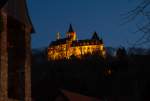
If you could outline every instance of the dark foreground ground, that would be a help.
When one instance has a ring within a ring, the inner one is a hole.
[[[32,74],[32,92],[33,98],[37,101],[55,101],[58,95],[63,95],[61,91],[62,89],[81,94],[98,98],[102,100],[106,99],[109,101],[150,101],[150,55],[133,55],[127,56],[128,55],[124,56],[112,57],[110,56],[104,59],[100,57],[94,56],[87,57],[81,60],[74,58],[70,60],[52,61],[48,61],[43,58],[37,60],[37,56],[33,58]],[[66,101],[68,100],[64,100],[62,101]]]

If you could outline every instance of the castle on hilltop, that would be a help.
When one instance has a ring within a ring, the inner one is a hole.
[[[56,37],[56,41],[52,41],[49,46],[48,49],[48,59],[51,60],[55,60],[68,59],[72,56],[76,56],[78,58],[82,58],[83,55],[89,54],[93,55],[91,54],[97,53],[99,55],[104,57],[106,52],[105,53],[105,49],[102,38],[99,38],[98,34],[95,32],[94,32],[92,37],[90,38],[92,39],[78,40],[77,41],[77,36],[75,31],[73,29],[71,24],[70,24],[68,32],[66,34],[66,38],[61,38],[61,37],[60,33],[57,33]]]

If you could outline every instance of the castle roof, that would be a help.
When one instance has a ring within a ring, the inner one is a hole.
[[[54,46],[62,44],[66,44],[66,42],[68,39],[69,38],[64,38],[62,39],[61,39],[54,41],[51,42],[50,46]]]
[[[72,46],[79,46],[92,45],[96,45],[103,44],[102,40],[97,40],[85,39],[87,40],[82,40],[74,41],[72,42]]]
[[[77,42],[77,40],[72,42],[71,46],[79,46],[90,45],[94,45],[103,44],[102,40],[96,40],[87,39],[83,40],[79,40]],[[57,41],[52,41],[50,45],[48,46],[55,46],[63,44],[67,44],[66,43],[68,39],[69,38],[62,38],[64,39],[55,40]]]
[[[68,32],[74,32],[74,31],[71,24],[70,24]]]
[[[94,32],[92,38],[90,39],[95,40],[100,40],[99,36],[98,36],[97,32]]]
[[[96,45],[103,44],[102,38],[101,40],[96,32],[94,32],[92,38],[91,39],[79,40],[72,41],[72,42],[71,46],[74,47],[75,46],[79,46],[92,45]],[[52,41],[50,45],[48,46],[55,46],[59,45],[66,44],[67,40],[69,40],[69,38],[62,38],[64,39],[55,40],[57,41]],[[73,30],[71,24],[70,25],[68,33],[69,32],[73,32]]]

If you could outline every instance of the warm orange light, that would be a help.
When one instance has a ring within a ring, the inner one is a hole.
[[[104,57],[105,57],[105,50],[103,50],[103,45],[99,44],[100,45],[84,45],[71,47],[70,45],[69,48],[67,44],[62,44],[64,45],[59,45],[52,48],[49,48],[48,51],[48,58],[53,60],[64,59],[71,59],[69,58],[73,55],[77,57],[81,57],[83,55],[91,53],[89,54],[91,54],[96,51],[99,51],[100,54],[98,54]],[[110,70],[109,73],[111,72]]]
[[[110,69],[109,68],[107,72],[109,76],[110,75],[112,74],[112,70]]]
[[[57,45],[53,45],[48,48],[48,59],[51,60],[66,59],[70,59],[71,56],[75,56],[81,58],[82,58],[82,55],[91,54],[95,53],[96,51],[98,54],[99,55],[105,57],[106,51],[105,53],[104,46],[98,39],[96,42],[92,41],[86,41],[80,42],[78,43],[76,35],[76,32],[67,32],[66,35],[67,35],[66,37],[68,38],[65,43],[61,43]],[[57,35],[57,39],[60,39],[60,35],[59,32]],[[75,44],[72,42],[76,41],[77,43]],[[75,46],[76,45],[78,46]]]

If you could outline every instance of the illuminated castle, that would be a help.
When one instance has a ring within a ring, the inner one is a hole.
[[[96,32],[94,32],[92,37],[91,39],[81,40],[77,40],[76,32],[73,29],[71,25],[71,23],[68,31],[66,34],[66,38],[61,38],[61,37],[60,33],[57,33],[56,39],[57,37],[56,41],[52,41],[48,48],[48,59],[51,60],[55,60],[66,59],[64,58],[68,59],[72,56],[76,56],[78,58],[82,58],[82,56],[88,54],[92,54],[97,53],[99,55],[104,57],[105,55],[105,50],[104,45],[102,39],[99,38]]]

